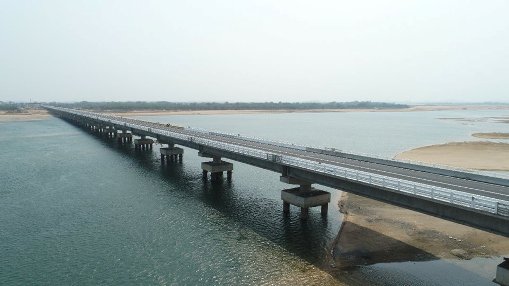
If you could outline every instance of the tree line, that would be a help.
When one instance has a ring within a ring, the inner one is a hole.
[[[131,102],[92,102],[83,101],[72,103],[64,103],[52,102],[48,104],[61,107],[84,109],[102,111],[121,111],[144,110],[237,110],[280,110],[278,109],[291,110],[322,109],[398,109],[407,108],[410,106],[403,104],[381,102],[361,101],[343,102],[329,102],[325,103],[311,102],[191,102],[187,103],[162,101],[152,102],[139,101]]]

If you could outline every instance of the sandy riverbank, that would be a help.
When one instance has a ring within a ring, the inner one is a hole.
[[[509,139],[509,133],[476,133],[472,134],[473,137],[487,139]]]
[[[383,262],[414,261],[431,260],[441,258],[450,258],[469,259],[473,257],[483,257],[509,255],[509,239],[501,236],[424,214],[359,196],[344,193],[339,203],[341,211],[344,215],[343,226],[334,248],[335,261],[338,266],[346,266],[378,263]],[[422,147],[401,153],[396,158],[472,169],[504,170],[509,171],[509,144],[488,142],[455,142],[446,144]]]
[[[0,122],[24,121],[26,121],[43,120],[49,118],[49,114],[46,110],[42,110],[36,109],[38,110],[26,110],[25,112],[17,113],[12,113],[1,111],[0,112]]]

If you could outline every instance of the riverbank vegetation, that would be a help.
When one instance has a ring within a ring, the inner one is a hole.
[[[20,112],[22,108],[23,107],[19,104],[10,102],[0,102],[0,111],[13,112]]]

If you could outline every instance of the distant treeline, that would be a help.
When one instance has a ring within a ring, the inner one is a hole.
[[[21,109],[22,108],[20,104],[9,102],[0,102],[0,111],[17,111]]]
[[[131,102],[89,102],[83,101],[75,103],[50,103],[51,105],[70,108],[76,108],[94,110],[100,111],[105,110],[126,111],[139,110],[276,110],[283,109],[294,110],[317,109],[395,109],[408,108],[408,105],[391,103],[364,101],[342,102],[314,103],[316,102],[223,102],[197,102],[183,103],[162,101],[156,102],[145,102],[141,101]]]

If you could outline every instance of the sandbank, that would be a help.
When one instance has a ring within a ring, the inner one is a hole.
[[[483,257],[500,256],[509,254],[509,240],[505,237],[414,211],[352,194],[343,193],[339,203],[341,211],[344,215],[343,225],[339,234],[333,251],[335,265],[340,268],[351,266],[386,262],[434,260],[439,258],[456,259],[469,259],[475,257]]]
[[[471,135],[474,137],[488,139],[509,139],[509,133],[500,133],[495,132],[491,133],[475,133]]]
[[[40,109],[35,109],[33,110],[27,110],[23,112],[17,113],[13,113],[2,111],[0,113],[0,122],[26,121],[44,120],[45,119],[49,118],[49,114],[46,110]]]
[[[401,159],[426,163],[444,165],[460,168],[493,171],[509,171],[509,144],[505,143],[501,143],[480,141],[470,141],[468,142],[453,142],[445,144],[426,146],[403,152],[397,155],[395,159]]]

